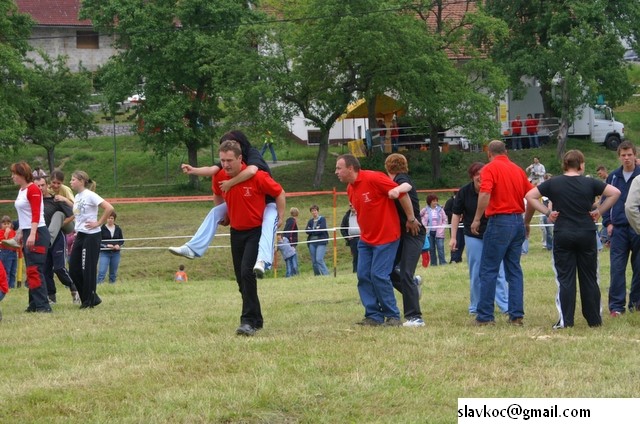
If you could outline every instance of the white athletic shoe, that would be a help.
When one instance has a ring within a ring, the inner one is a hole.
[[[403,325],[405,327],[421,327],[425,326],[425,322],[420,318],[413,318],[404,322]]]
[[[185,245],[178,247],[169,247],[169,252],[177,256],[181,256],[186,258],[189,259],[193,259],[195,258],[195,254],[188,246]]]
[[[265,262],[261,260],[258,260],[254,266],[253,270],[257,278],[262,278],[264,277],[265,267]]]

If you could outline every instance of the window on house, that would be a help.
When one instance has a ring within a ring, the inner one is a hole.
[[[321,132],[318,130],[308,130],[308,144],[313,145],[320,144],[320,140]]]
[[[94,31],[77,31],[77,49],[99,49],[99,34]]]

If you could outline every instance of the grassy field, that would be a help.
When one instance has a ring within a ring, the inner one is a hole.
[[[0,423],[450,423],[455,422],[458,397],[637,397],[640,365],[638,328],[640,315],[633,313],[618,319],[605,318],[603,328],[589,329],[577,310],[575,328],[559,331],[550,330],[557,318],[554,305],[555,285],[548,252],[543,250],[536,231],[528,255],[521,258],[525,273],[525,327],[515,329],[499,316],[495,328],[474,328],[467,313],[468,275],[465,263],[418,270],[425,280],[421,303],[427,326],[422,328],[362,328],[353,324],[362,317],[354,275],[342,266],[336,277],[311,277],[309,273],[293,279],[267,278],[259,283],[266,327],[253,338],[240,338],[233,333],[239,321],[240,299],[235,282],[223,277],[192,277],[188,284],[174,284],[168,274],[163,278],[130,279],[98,287],[104,302],[94,310],[80,310],[61,292],[53,315],[24,314],[28,294],[24,288],[12,291],[2,304],[4,316],[0,352],[4,375],[0,382]],[[603,298],[606,305],[608,253],[600,254]]]
[[[555,284],[548,251],[542,250],[538,228],[534,230],[529,254],[521,258],[525,274],[525,328],[512,328],[500,316],[496,327],[479,329],[469,325],[467,265],[463,264],[418,269],[424,283],[422,303],[426,328],[361,328],[353,324],[363,317],[347,247],[338,239],[335,269],[331,250],[325,258],[336,277],[313,277],[306,245],[297,248],[302,275],[292,279],[275,278],[271,271],[260,284],[266,328],[250,339],[235,337],[241,302],[233,276],[225,228],[203,260],[188,261],[168,254],[166,247],[183,243],[195,230],[211,206],[210,202],[115,204],[126,241],[117,284],[98,287],[104,303],[94,310],[78,310],[61,286],[53,315],[24,314],[28,295],[24,288],[12,290],[2,304],[0,360],[4,367],[0,381],[0,423],[455,423],[458,397],[639,397],[639,314],[629,314],[615,321],[606,314],[609,267],[608,251],[600,254],[600,273],[605,317],[603,328],[589,329],[577,310],[575,329],[551,331],[557,318],[554,304]],[[190,188],[178,165],[185,159],[181,151],[161,160],[141,150],[135,137],[117,138],[117,185],[113,173],[113,140],[108,138],[64,142],[56,151],[57,164],[68,174],[82,168],[98,181],[98,192],[107,198],[209,194],[208,181],[199,189]],[[455,188],[467,182],[466,168],[472,161],[487,161],[483,153],[451,152],[443,156],[443,177],[438,185],[432,185],[428,153],[408,152],[412,175],[424,198],[429,190]],[[278,150],[279,159],[303,161],[272,170],[288,193],[310,191],[316,149],[291,145]],[[332,195],[288,196],[288,205],[300,208],[299,224],[306,224],[310,204],[317,203],[331,226],[337,225],[348,205],[345,196],[338,196],[335,222]],[[616,154],[584,140],[570,140],[569,147],[582,149],[587,159],[587,172],[593,174],[600,163],[612,169],[618,166]],[[525,168],[537,154],[550,173],[561,173],[554,145],[510,153],[511,158]],[[616,116],[626,124],[627,138],[637,142],[640,131],[637,101],[621,107]],[[3,152],[0,169],[21,158],[42,166],[43,149],[29,145],[17,153]],[[14,215],[15,187],[0,187],[0,214]],[[326,165],[322,190],[344,190],[332,174],[336,162],[331,155]],[[178,286],[171,279],[180,263],[186,264],[191,282]],[[364,168],[380,169],[381,157],[363,160]],[[201,164],[211,164],[211,151],[202,150]],[[343,153],[343,147],[333,147],[332,155]],[[440,193],[442,204],[449,194]]]

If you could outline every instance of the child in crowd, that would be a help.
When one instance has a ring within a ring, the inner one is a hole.
[[[422,250],[421,257],[422,255],[422,266],[425,268],[429,267],[430,263],[430,242],[429,237],[425,237],[425,241],[421,250]]]
[[[7,275],[5,271],[5,269],[1,261],[0,263],[0,301],[2,301],[9,290]],[[0,322],[2,319],[2,314],[0,310]]]
[[[183,270],[185,270],[185,266],[181,264],[180,266],[179,264],[179,270],[175,273],[174,280],[175,282],[180,283],[184,283],[188,282],[188,276],[186,272]]]
[[[7,276],[9,288],[15,288],[16,282],[16,275],[18,260],[18,253],[19,247],[14,246],[15,241],[14,238],[16,234],[10,217],[6,215],[2,217],[0,233],[0,260],[3,266]]]
[[[285,262],[286,266],[286,278],[293,276],[298,274],[298,268],[297,253],[295,248],[290,243],[287,237],[283,237],[280,233],[277,236],[277,246]]]

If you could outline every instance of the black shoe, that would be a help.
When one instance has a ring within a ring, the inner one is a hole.
[[[242,324],[237,328],[236,333],[238,335],[248,336],[252,336],[256,333],[256,328],[255,328],[249,324]]]
[[[93,307],[97,306],[102,303],[102,301],[100,297],[95,293],[93,293],[91,297],[90,295],[91,300],[86,302],[82,302],[80,309],[95,308]]]
[[[28,313],[32,313],[36,312],[36,310],[35,306],[29,305],[25,310],[24,312]]]
[[[55,305],[57,301],[56,295],[54,294],[48,296],[49,304],[51,304]]]
[[[366,326],[382,326],[384,322],[380,322],[375,320],[371,318],[364,318],[363,320],[356,323],[357,325]]]
[[[53,311],[50,307],[48,308],[39,308],[34,311],[34,312],[39,313],[52,313]]]

